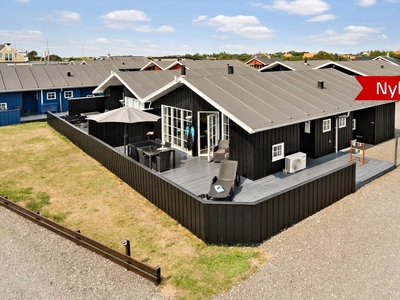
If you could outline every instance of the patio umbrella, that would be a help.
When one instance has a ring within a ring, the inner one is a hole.
[[[87,117],[88,120],[93,120],[99,123],[112,122],[121,123],[125,123],[124,130],[124,155],[126,152],[126,124],[145,122],[157,122],[161,117],[141,110],[124,106],[120,108],[108,111],[104,113],[93,115]]]

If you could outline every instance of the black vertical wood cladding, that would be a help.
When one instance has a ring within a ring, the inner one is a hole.
[[[155,205],[167,213],[203,241],[210,244],[247,245],[261,242],[298,222],[355,191],[355,163],[349,164],[325,176],[292,189],[275,196],[252,203],[218,202],[203,201],[152,171],[116,151],[103,142],[85,133],[51,113],[47,113],[48,124],[65,136],[90,156],[95,159]]]
[[[94,136],[113,147],[116,147],[124,145],[124,130],[125,124],[112,122],[113,123],[99,123],[90,119],[88,128],[89,134]],[[147,122],[127,124],[126,125],[127,140],[130,137],[140,136],[143,140],[147,140],[146,131],[153,131],[155,126],[162,121],[160,120],[156,122]],[[125,142],[128,143],[128,140]]]
[[[77,115],[84,112],[91,112],[96,111],[100,112],[104,111],[104,97],[86,97],[88,98],[73,99],[69,99],[68,102],[68,114],[72,116]]]
[[[285,167],[284,159],[272,162],[272,146],[284,142],[284,148],[285,156],[299,151],[300,147],[300,124],[296,124],[288,126],[252,134],[251,135],[231,120],[230,123],[230,159],[238,161],[238,173],[252,180],[255,180],[280,171]]]
[[[305,133],[305,123],[300,124],[300,140],[301,138],[300,147],[300,151],[306,153],[308,157],[315,159],[334,152],[336,151],[335,147],[336,137],[336,119],[339,115],[333,116],[310,121],[310,133]],[[353,137],[352,123],[353,113],[350,113],[348,117],[346,117],[346,126],[338,129],[338,150],[348,148]],[[331,130],[327,132],[323,132],[323,121],[330,118],[331,122]]]
[[[354,117],[356,120],[356,130],[353,131],[353,139],[356,139],[360,142],[371,144],[375,145],[390,139],[394,138],[395,134],[395,102],[389,103],[357,111],[354,112]]]
[[[121,102],[118,100],[120,100],[124,99],[124,95],[123,90],[124,92],[124,86],[111,86],[105,90],[104,94],[105,98],[104,103],[104,109],[110,109],[108,110],[116,109],[122,106]]]
[[[378,144],[382,142],[386,141],[395,137],[395,102],[390,103],[378,106],[375,107],[375,139],[374,144]]]

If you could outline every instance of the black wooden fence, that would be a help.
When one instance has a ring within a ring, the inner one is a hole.
[[[355,192],[356,170],[356,163],[351,163],[339,168],[327,175],[313,180],[276,195],[252,203],[218,202],[204,200],[174,183],[119,152],[100,140],[87,134],[64,120],[48,112],[47,117],[48,124],[64,136],[138,192],[189,230],[195,235],[206,243],[234,245],[248,245],[261,242],[339,200],[349,194]]]

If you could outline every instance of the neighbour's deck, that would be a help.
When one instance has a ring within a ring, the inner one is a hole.
[[[234,202],[256,202],[259,200],[274,196],[310,180],[315,179],[331,172],[339,167],[346,165],[349,159],[349,153],[340,152],[332,154],[316,159],[307,158],[307,168],[292,174],[280,172],[274,174],[255,181],[250,180],[242,177],[240,186],[235,188]],[[211,181],[214,176],[218,174],[220,164],[206,161],[197,157],[192,157],[180,151],[176,151],[176,168],[168,171],[162,172],[161,175],[179,185],[185,189],[197,195],[206,194],[209,190]],[[367,164],[361,165],[357,161],[356,174],[356,189],[394,169],[395,165],[392,163],[376,160],[371,158],[367,158]]]

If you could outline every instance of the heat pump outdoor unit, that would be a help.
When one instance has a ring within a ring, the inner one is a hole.
[[[306,166],[306,154],[301,152],[299,152],[286,156],[285,159],[285,170],[289,173],[293,173],[300,170],[304,169]]]

